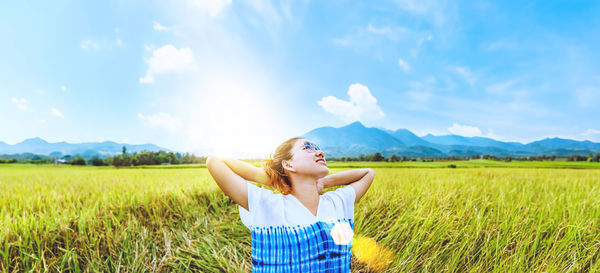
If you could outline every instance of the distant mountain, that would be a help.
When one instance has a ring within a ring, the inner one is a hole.
[[[329,126],[313,129],[302,136],[313,141],[325,151],[327,157],[352,157],[380,152],[387,157],[394,155],[412,157],[467,157],[487,154],[500,157],[511,156],[529,156],[546,155],[567,156],[575,154],[584,155],[592,153],[600,153],[600,143],[557,138],[548,138],[525,144],[517,142],[505,142],[483,137],[467,137],[455,135],[448,135],[436,136],[429,134],[420,138],[407,129],[388,130],[383,128],[372,128],[366,127],[359,121],[337,128]],[[59,157],[66,155],[74,156],[78,155],[88,158],[96,156],[103,158],[121,153],[123,145],[131,153],[145,150],[150,151],[171,151],[153,144],[144,144],[136,145],[112,142],[113,141],[77,143],[58,142],[50,143],[37,137],[28,139],[14,145],[10,145],[0,141],[0,155],[23,154],[27,156],[39,155]]]
[[[432,143],[429,142],[423,139],[422,139],[410,131],[406,129],[399,129],[395,131],[389,130],[385,131],[388,133],[392,136],[404,143],[407,146],[421,145],[422,146],[432,146]]]
[[[59,157],[63,155],[80,155],[87,158],[95,156],[104,157],[122,153],[122,147],[125,146],[128,152],[137,152],[145,150],[150,151],[157,151],[161,150],[166,151],[171,151],[167,149],[153,144],[142,144],[138,145],[112,142],[113,141],[97,142],[75,143],[60,142],[50,143],[38,137],[34,137],[23,141],[14,145],[9,145],[3,142],[0,143],[0,154],[13,154],[28,153]]]
[[[516,142],[503,142],[495,140],[490,138],[482,137],[467,137],[455,135],[448,135],[436,136],[429,134],[421,138],[429,142],[448,146],[452,149],[452,146],[466,146],[489,147],[494,147],[507,150],[515,151],[524,149],[524,144]]]
[[[578,141],[558,138],[554,138],[546,138],[542,140],[532,142],[526,145],[532,147],[540,147],[552,149],[575,149],[600,150],[600,143],[595,143],[587,140],[583,141]]]
[[[381,128],[368,128],[359,122],[355,122],[339,128],[329,127],[321,127],[308,132],[303,136],[319,144],[329,157],[355,156],[380,152],[387,157],[393,155],[413,157],[447,157],[451,156],[464,157],[487,154],[501,157],[510,156],[523,156],[550,155],[565,156],[573,154],[587,154],[600,152],[600,144],[588,141],[579,141],[556,138],[549,138],[527,144],[516,142],[505,142],[483,137],[467,137],[455,135],[448,135],[436,136],[429,134],[423,137],[419,137],[407,129],[389,130]]]
[[[325,150],[329,151],[329,155],[337,157],[344,156],[349,156],[374,153],[379,152],[396,147],[406,147],[402,142],[382,130],[375,128],[368,128],[359,122],[355,122],[346,126],[338,128],[328,127],[323,127],[314,129],[303,136],[315,142]]]

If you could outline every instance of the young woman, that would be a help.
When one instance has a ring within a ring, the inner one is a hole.
[[[353,169],[330,175],[322,149],[304,138],[296,137],[288,140],[279,145],[270,159],[266,160],[262,169],[240,160],[220,158],[211,156],[207,160],[207,168],[221,190],[239,205],[240,219],[251,230],[253,272],[350,272],[352,238],[354,223],[354,206],[368,190],[374,178],[374,171],[370,169]],[[277,189],[279,193],[257,186],[247,181],[252,181]],[[323,188],[346,185],[335,190],[321,195]]]

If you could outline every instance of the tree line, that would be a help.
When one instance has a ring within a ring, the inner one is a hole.
[[[513,157],[511,156],[501,157],[488,154],[482,154],[484,155],[476,154],[471,156],[461,157],[454,156],[446,157],[415,157],[399,156],[394,154],[388,157],[383,156],[381,152],[371,154],[362,154],[356,157],[345,157],[329,158],[329,160],[346,162],[357,161],[386,162],[393,162],[416,161],[431,162],[435,160],[449,160],[454,161],[474,159],[483,159],[501,161],[509,162],[514,160],[517,161],[554,161],[558,159],[569,161],[577,161],[600,162],[600,152],[595,155],[589,153],[588,156],[576,155],[572,155],[564,157],[560,157],[555,155],[548,156],[548,155]]]
[[[102,158],[96,157],[87,160],[81,156],[74,156],[66,155],[61,158],[66,164],[77,165],[110,166],[122,167],[127,166],[151,165],[172,164],[202,164],[206,162],[207,156],[199,156],[189,153],[184,154],[162,151],[153,152],[149,151],[135,152],[132,154],[127,153],[125,145],[123,146],[122,153],[111,157]],[[579,155],[572,155],[564,157],[557,157],[556,155],[546,156],[548,155],[512,157],[513,156],[500,157],[488,154],[476,154],[471,156],[461,157],[441,157],[437,158],[429,157],[413,157],[393,155],[385,157],[382,153],[378,152],[373,154],[364,154],[354,157],[346,157],[328,158],[328,160],[345,162],[356,161],[385,162],[393,162],[416,161],[431,162],[435,160],[451,160],[453,161],[475,159],[485,159],[509,162],[513,161],[554,161],[558,159],[569,161],[577,161],[600,162],[600,153],[585,156]],[[45,157],[37,155],[33,155],[25,160],[19,160],[15,158],[7,159],[0,158],[0,164],[5,163],[17,163],[50,164],[58,161],[53,157]]]
[[[203,156],[197,156],[191,153],[177,153],[162,151],[153,152],[149,151],[135,152],[132,154],[127,153],[127,148],[123,146],[121,154],[104,158],[94,157],[88,160],[81,156],[75,156],[67,155],[60,158],[50,157],[46,157],[35,155],[25,160],[19,160],[15,158],[7,159],[0,159],[0,163],[22,163],[43,164],[62,163],[74,165],[112,166],[119,167],[145,165],[152,165],[171,164],[175,165],[180,164],[200,164],[205,163],[207,157]]]

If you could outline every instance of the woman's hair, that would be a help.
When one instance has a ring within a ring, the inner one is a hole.
[[[267,185],[275,188],[280,191],[284,194],[289,194],[292,190],[292,186],[291,181],[289,177],[285,172],[281,161],[292,159],[292,153],[291,151],[296,141],[304,138],[300,137],[294,137],[285,141],[279,145],[269,159],[264,160],[263,164],[263,168],[269,177]]]

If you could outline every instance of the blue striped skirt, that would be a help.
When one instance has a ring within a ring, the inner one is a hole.
[[[252,258],[253,272],[303,272],[350,272],[352,242],[345,244],[337,244],[331,234],[334,223],[319,222],[306,226],[300,226],[256,227],[251,230],[252,242]],[[353,230],[354,224],[352,219],[341,219],[337,222],[347,222]]]

